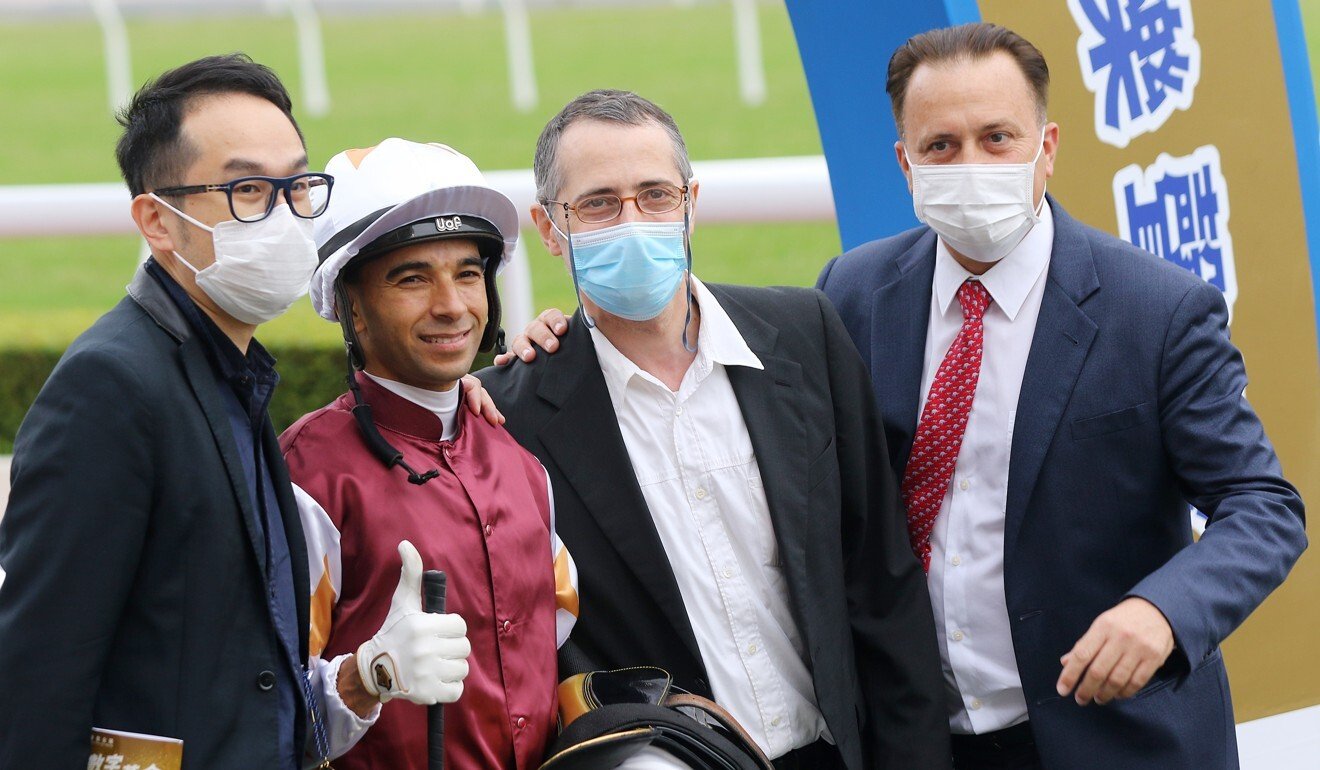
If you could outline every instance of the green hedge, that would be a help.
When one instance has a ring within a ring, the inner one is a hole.
[[[346,389],[345,378],[346,366],[342,347],[272,347],[271,351],[277,358],[281,381],[271,405],[271,415],[277,431],[281,431],[304,414],[327,404]],[[24,416],[59,359],[63,351],[43,349],[0,349],[0,454],[11,454],[15,436]],[[473,369],[489,365],[490,356],[480,355]]]
[[[42,349],[0,349],[0,454],[12,453],[13,440],[24,415],[59,358],[61,352]]]

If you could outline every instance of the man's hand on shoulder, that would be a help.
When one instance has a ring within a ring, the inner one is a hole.
[[[1174,649],[1174,636],[1167,619],[1155,605],[1140,597],[1129,597],[1099,616],[1072,649],[1060,659],[1063,669],[1056,686],[1061,697],[1073,692],[1076,703],[1084,706],[1092,702],[1103,705],[1115,699],[1127,698],[1137,693],[1166,660]]]
[[[497,427],[504,424],[505,418],[495,405],[492,398],[482,385],[479,379],[473,375],[467,374],[461,380],[461,386],[464,391],[464,401],[473,415],[485,418],[490,425]]]
[[[557,351],[558,343],[557,337],[566,334],[568,330],[568,319],[560,309],[551,308],[543,311],[527,325],[523,331],[515,337],[509,347],[509,352],[496,356],[493,363],[498,367],[511,363],[516,359],[529,363],[535,359],[536,352],[531,340],[535,338],[547,353],[552,354]]]

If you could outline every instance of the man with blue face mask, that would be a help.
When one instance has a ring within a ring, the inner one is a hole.
[[[838,310],[873,374],[895,472],[902,481],[912,547],[926,569],[943,665],[955,768],[1236,768],[1232,707],[1218,644],[1280,583],[1305,546],[1302,501],[1285,479],[1258,418],[1243,396],[1246,379],[1241,356],[1228,340],[1226,304],[1218,291],[1195,275],[1071,218],[1045,189],[1059,146],[1059,125],[1045,120],[1049,70],[1037,47],[1002,26],[976,24],[918,34],[898,49],[890,61],[887,86],[900,134],[895,155],[909,183],[920,228],[861,246],[827,264],[818,282]],[[1188,504],[1210,517],[1202,538],[1193,544]]]
[[[581,303],[556,354],[479,375],[507,418],[506,428],[541,461],[551,475],[559,533],[578,564],[581,612],[570,641],[587,669],[662,666],[681,688],[714,699],[737,719],[777,768],[947,768],[948,746],[929,603],[919,565],[911,553],[878,417],[865,372],[833,308],[814,290],[706,285],[693,275],[689,240],[699,192],[679,129],[664,109],[630,92],[595,91],[575,99],[547,124],[534,158],[539,204],[531,211],[545,245],[570,271]],[[685,767],[649,749],[623,767]]]

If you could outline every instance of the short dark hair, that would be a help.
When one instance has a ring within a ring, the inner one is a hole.
[[[936,63],[965,59],[981,59],[1001,51],[1013,57],[1035,94],[1037,118],[1044,125],[1048,100],[1049,70],[1043,54],[1031,43],[1016,33],[999,25],[987,23],[973,23],[953,27],[936,29],[911,37],[895,51],[889,62],[886,87],[899,133],[903,134],[903,111],[906,92],[912,74],[922,63]]]
[[[193,101],[202,96],[236,93],[248,94],[267,100],[280,108],[289,119],[301,139],[302,133],[293,117],[291,98],[274,71],[242,53],[204,57],[168,71],[144,85],[116,117],[124,130],[116,146],[116,159],[131,193],[135,196],[156,188],[177,184],[188,165],[196,158],[196,149],[188,145],[180,134],[183,120]]]
[[[539,136],[534,157],[534,171],[538,200],[547,200],[557,195],[563,181],[563,174],[556,164],[558,144],[565,130],[574,122],[584,119],[638,126],[653,123],[663,128],[669,136],[673,145],[676,167],[685,185],[692,176],[692,169],[684,140],[672,116],[656,104],[632,92],[608,89],[600,89],[585,93],[571,101],[549,121]]]

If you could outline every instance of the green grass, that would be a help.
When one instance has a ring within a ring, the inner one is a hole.
[[[545,121],[573,96],[595,87],[634,89],[665,106],[683,128],[693,159],[819,154],[820,144],[787,13],[776,3],[760,7],[769,97],[764,105],[750,109],[739,101],[730,8],[724,3],[681,8],[665,4],[649,9],[556,10],[531,14],[540,107],[523,115],[510,106],[501,19],[495,14],[326,17],[323,26],[333,109],[325,119],[300,116],[314,169],[343,148],[370,145],[389,135],[451,143],[487,169],[530,168],[535,139]],[[113,147],[119,131],[107,108],[100,33],[94,24],[66,22],[0,25],[0,96],[6,113],[0,124],[0,184],[116,181]],[[139,241],[126,237],[0,240],[0,346],[62,347],[121,297],[138,257]],[[292,22],[277,16],[130,20],[134,81],[140,83],[168,68],[205,54],[242,50],[279,72],[297,101],[300,91]],[[833,225],[703,226],[694,237],[696,273],[708,279],[761,284],[808,284],[840,246]],[[529,241],[536,307],[573,305],[572,289],[560,263]],[[274,343],[337,339],[335,327],[317,319],[304,302],[262,331],[262,339]]]

